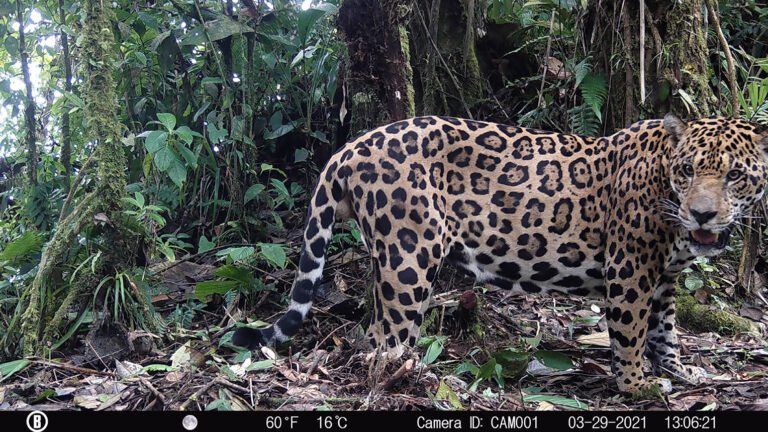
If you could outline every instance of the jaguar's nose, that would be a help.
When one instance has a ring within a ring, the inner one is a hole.
[[[692,208],[691,207],[690,212],[693,217],[698,223],[701,227],[702,226],[711,220],[717,215],[717,211],[699,211]]]

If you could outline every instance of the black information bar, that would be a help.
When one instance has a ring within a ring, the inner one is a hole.
[[[230,412],[84,412],[58,411],[52,412],[28,411],[24,412],[0,412],[0,430],[9,432],[24,431],[40,432],[47,431],[113,431],[121,430],[170,432],[174,431],[229,432],[242,431],[265,432],[313,431],[322,432],[371,432],[384,430],[393,432],[426,431],[599,431],[724,431],[733,432],[737,427],[762,430],[768,422],[768,412],[745,411],[691,412],[638,411],[616,412],[542,412],[520,411],[512,412],[366,411],[302,412],[280,411]]]

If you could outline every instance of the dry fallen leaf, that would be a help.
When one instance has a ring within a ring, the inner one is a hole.
[[[265,356],[268,359],[273,360],[277,360],[277,355],[271,348],[264,346],[262,348],[261,346],[261,351]]]
[[[95,409],[102,405],[101,395],[97,396],[79,395],[73,398],[73,401],[76,407],[77,406],[88,409]]]
[[[579,336],[576,340],[577,342],[582,344],[603,347],[610,347],[610,342],[607,330],[602,332],[596,332],[591,334]]]
[[[165,380],[168,382],[174,383],[180,381],[186,377],[186,373],[181,371],[172,371],[167,374],[166,373]]]
[[[540,401],[538,406],[535,411],[554,411],[556,407],[552,404],[546,401]]]
[[[138,374],[142,371],[143,367],[141,365],[127,361],[123,362],[115,360],[116,365],[116,369],[117,375],[121,378],[128,378],[134,376]]]
[[[293,398],[295,398],[300,401],[313,400],[321,400],[325,399],[326,395],[321,391],[319,389],[317,385],[312,385],[305,387],[292,387],[287,390],[287,394]]]

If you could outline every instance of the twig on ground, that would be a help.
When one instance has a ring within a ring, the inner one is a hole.
[[[80,374],[89,375],[94,375],[114,377],[116,375],[111,372],[105,372],[92,369],[84,368],[67,364],[62,363],[58,363],[45,360],[33,360],[34,363],[46,366],[58,368],[75,372]]]
[[[153,393],[156,397],[163,405],[163,406],[167,406],[166,400],[163,394],[158,391],[151,383],[150,381],[143,377],[139,376],[138,377],[139,379],[142,384]]]
[[[413,359],[407,359],[402,365],[386,382],[382,385],[381,390],[387,390],[394,386],[400,380],[408,373],[413,369],[415,363]]]

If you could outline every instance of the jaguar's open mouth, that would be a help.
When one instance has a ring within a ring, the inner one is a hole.
[[[691,231],[689,233],[689,238],[692,244],[693,245],[701,249],[710,249],[715,250],[720,249],[724,249],[727,244],[731,231],[731,227],[728,227],[718,233],[707,230],[700,229]]]

